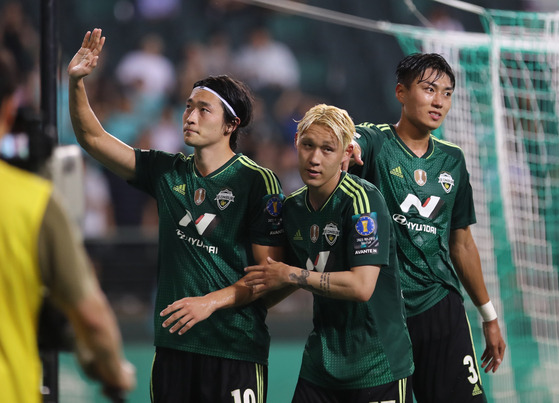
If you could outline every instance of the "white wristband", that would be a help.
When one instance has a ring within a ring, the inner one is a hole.
[[[484,322],[488,322],[493,320],[497,318],[497,314],[491,300],[485,304],[481,306],[476,307],[481,315],[483,319]]]

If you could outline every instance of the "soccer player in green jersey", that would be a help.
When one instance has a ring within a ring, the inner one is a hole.
[[[252,288],[239,281],[248,265],[265,261],[266,257],[281,258],[283,235],[280,216],[283,197],[278,179],[272,172],[257,165],[245,156],[234,152],[239,130],[251,121],[252,99],[245,85],[226,76],[209,77],[196,83],[186,104],[183,120],[184,142],[194,148],[194,155],[170,154],[159,151],[134,149],[106,132],[90,107],[84,85],[84,78],[95,68],[105,40],[99,28],[85,34],[82,45],[68,66],[70,113],[77,140],[87,152],[118,175],[157,199],[159,219],[159,249],[155,321],[155,343],[156,349],[151,378],[151,397],[153,402],[265,402],[267,390],[267,362],[269,346],[269,334],[265,323],[266,307],[262,299],[254,301]],[[251,302],[236,306],[239,301]]]
[[[350,171],[378,186],[385,198],[395,225],[403,290],[416,369],[413,378],[414,393],[418,402],[461,402],[486,401],[475,356],[468,320],[464,309],[460,282],[482,314],[486,348],[482,356],[484,372],[496,371],[502,361],[505,347],[495,311],[489,297],[483,277],[479,254],[469,227],[475,220],[473,196],[462,150],[453,144],[438,139],[430,133],[441,125],[449,110],[455,85],[454,73],[443,57],[437,54],[413,54],[404,58],[397,67],[396,97],[401,105],[401,116],[398,123],[377,125],[366,123],[357,126],[354,146],[355,164]]]
[[[411,344],[405,321],[404,304],[401,291],[393,228],[385,201],[377,188],[364,180],[341,171],[341,163],[351,155],[354,124],[346,111],[332,106],[316,105],[308,111],[298,125],[296,141],[300,174],[305,186],[286,198],[283,209],[285,230],[293,255],[290,265],[269,259],[267,265],[258,265],[247,268],[246,283],[254,287],[258,294],[283,287],[299,287],[314,293],[313,329],[306,343],[298,382],[292,402],[340,402],[364,403],[386,401],[398,403],[411,402],[411,385],[406,381],[413,371]]]

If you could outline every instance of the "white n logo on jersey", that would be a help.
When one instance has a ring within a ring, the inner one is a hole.
[[[315,262],[312,262],[310,258],[307,259],[306,265],[306,269],[310,271],[316,270],[318,272],[324,272],[330,253],[330,251],[321,251],[317,256]]]
[[[214,220],[216,216],[215,214],[205,213],[196,220],[195,224],[197,231],[200,235],[204,235],[205,231],[208,227]],[[187,209],[185,216],[179,221],[179,225],[186,227],[190,224],[193,220],[191,213]]]
[[[436,196],[432,196],[428,198],[424,204],[422,204],[418,197],[412,194],[408,194],[404,202],[400,204],[401,210],[406,213],[409,212],[410,208],[414,206],[422,217],[433,219],[444,204],[444,202],[440,197]]]

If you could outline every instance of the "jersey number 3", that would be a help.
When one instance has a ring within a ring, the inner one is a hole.
[[[471,384],[475,384],[477,383],[479,379],[477,371],[476,371],[474,359],[470,355],[466,355],[463,360],[463,364],[467,366],[468,366],[468,370],[470,373],[470,377],[469,375],[468,380]]]

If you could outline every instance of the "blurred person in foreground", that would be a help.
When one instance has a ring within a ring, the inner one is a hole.
[[[463,303],[462,284],[483,318],[483,329],[487,346],[481,357],[486,372],[497,370],[502,361],[506,347],[498,324],[497,315],[489,297],[483,277],[480,257],[469,226],[476,222],[472,192],[463,152],[457,145],[437,139],[431,132],[440,127],[450,109],[455,85],[454,73],[444,58],[437,53],[408,55],[400,61],[396,70],[397,80],[395,95],[401,106],[401,118],[395,125],[363,123],[357,126],[354,145],[355,164],[350,171],[378,186],[384,197],[395,224],[403,292],[406,305],[407,321],[414,352],[415,372],[413,376],[414,395],[418,402],[485,402],[487,398],[481,380],[469,324]]]
[[[273,172],[257,165],[245,156],[234,152],[240,129],[248,125],[252,117],[252,99],[247,86],[226,76],[208,77],[195,83],[183,113],[183,134],[185,143],[195,149],[192,155],[132,148],[104,130],[89,104],[83,79],[94,70],[105,41],[99,28],[86,33],[80,48],[68,66],[70,113],[77,140],[89,154],[119,176],[154,197],[157,203],[159,219],[159,248],[156,303],[154,319],[156,349],[151,376],[151,398],[153,402],[265,402],[267,391],[267,364],[270,338],[265,321],[267,310],[263,300],[254,300],[252,289],[240,281],[247,265],[265,262],[266,257],[282,258],[283,236],[280,213],[283,196],[279,182]]]
[[[267,264],[247,267],[246,284],[254,287],[258,294],[285,287],[306,289],[314,294],[313,329],[307,340],[293,402],[362,403],[385,401],[399,403],[412,402],[411,383],[406,382],[413,371],[412,348],[405,321],[404,304],[401,292],[395,241],[392,225],[385,201],[377,188],[364,180],[340,170],[342,162],[349,159],[353,147],[351,143],[355,129],[353,122],[345,110],[331,106],[320,104],[311,108],[298,124],[295,142],[298,156],[300,176],[306,185],[286,198],[283,209],[284,226],[293,256],[293,266],[269,259]]]
[[[85,250],[76,231],[54,194],[52,183],[29,172],[18,169],[0,161],[0,290],[0,352],[0,394],[4,402],[34,403],[42,402],[40,387],[42,371],[38,348],[38,329],[40,309],[45,293],[67,317],[75,332],[78,358],[86,374],[101,383],[105,394],[114,397],[132,389],[135,385],[135,371],[132,365],[123,358],[120,332],[115,318],[92,270]],[[0,138],[10,131],[16,112],[16,104],[14,94],[16,88],[15,67],[10,53],[0,49]]]

